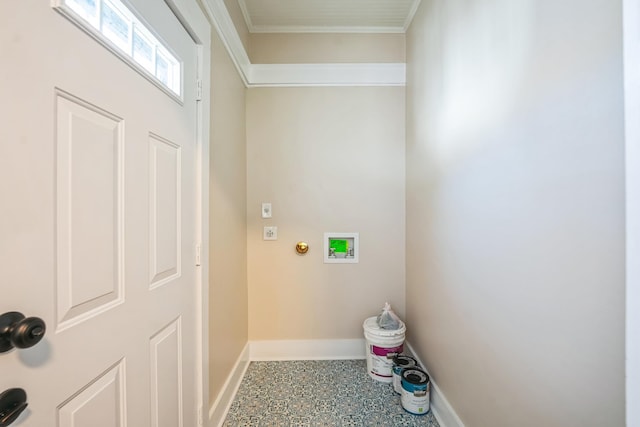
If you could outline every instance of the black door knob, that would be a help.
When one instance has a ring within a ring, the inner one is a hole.
[[[25,318],[24,314],[17,312],[8,312],[0,315],[0,353],[8,351],[15,347],[18,348],[28,348],[35,345],[44,337],[46,330],[45,322],[41,319],[36,317]]]
[[[27,396],[25,391],[20,388],[13,388],[5,391],[0,394],[0,427],[8,426],[15,421],[18,417],[27,407]]]

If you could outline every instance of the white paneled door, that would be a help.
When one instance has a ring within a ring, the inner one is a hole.
[[[170,8],[162,1],[125,2],[151,31],[135,33],[128,16],[107,0],[72,0],[90,12],[95,7],[103,12],[102,28],[116,38],[132,41],[149,73],[135,70],[125,57],[99,41],[89,28],[82,29],[46,1],[3,1],[0,28],[0,314],[13,311],[44,319],[47,328],[43,339],[31,348],[16,348],[0,353],[0,392],[17,387],[26,390],[28,406],[11,426],[46,427],[192,427],[197,425],[196,288],[196,79],[197,47]],[[164,57],[152,63],[160,48],[153,44],[155,37],[179,62],[172,70]],[[180,95],[163,88],[162,81],[171,78]],[[40,329],[22,331],[38,336]]]

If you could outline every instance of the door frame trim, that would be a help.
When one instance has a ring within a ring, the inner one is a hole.
[[[196,176],[196,233],[198,241],[194,243],[200,248],[199,254],[200,262],[196,272],[196,306],[197,310],[196,317],[197,326],[196,339],[197,409],[198,426],[204,425],[204,408],[208,408],[209,396],[209,330],[208,326],[209,274],[209,167],[210,133],[209,123],[210,111],[210,87],[211,27],[207,18],[195,0],[164,0],[194,40],[198,50],[197,77],[201,86],[201,95],[197,103],[196,113],[197,117],[196,146],[197,165]],[[195,259],[186,262],[195,262]]]
[[[623,0],[624,89],[625,117],[625,168],[626,186],[625,190],[626,210],[626,344],[625,354],[626,360],[625,372],[626,386],[626,426],[640,426],[640,407],[632,403],[640,402],[640,264],[638,260],[640,256],[640,120],[640,55],[638,40],[640,40],[640,0]]]

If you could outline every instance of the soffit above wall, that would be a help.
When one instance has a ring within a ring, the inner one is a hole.
[[[338,63],[302,64],[255,64],[251,62],[232,19],[225,5],[224,0],[202,0],[202,6],[222,40],[244,83],[248,87],[270,86],[275,87],[298,86],[404,86],[406,81],[405,63]],[[406,1],[404,0],[390,0],[394,1]]]
[[[251,34],[249,48],[247,52],[252,63],[270,64],[299,63],[402,63],[406,61],[406,41],[405,34],[397,33],[342,33],[338,34],[330,33],[262,33],[260,34]]]
[[[410,24],[421,0],[237,0],[243,13],[249,31],[253,33],[300,33],[307,32],[358,33],[404,33]]]

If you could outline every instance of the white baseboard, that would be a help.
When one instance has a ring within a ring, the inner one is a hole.
[[[269,341],[250,341],[244,348],[226,381],[221,392],[209,411],[209,426],[214,427],[221,427],[236,394],[250,361],[307,360],[364,359],[366,356],[364,339],[340,339],[338,340],[291,340]],[[441,427],[466,427],[455,412],[442,392],[429,374],[431,381],[431,409]],[[426,369],[419,357],[409,342],[405,342],[406,349],[416,358],[422,367]]]
[[[340,339],[338,340],[295,340],[273,341],[252,341],[247,344],[238,358],[219,394],[209,411],[209,427],[221,427],[225,419],[246,371],[251,361],[305,360],[356,359],[365,359],[365,339]]]
[[[405,345],[408,350],[418,361],[421,367],[426,371],[430,378],[431,388],[431,409],[434,415],[441,427],[465,427],[463,423],[433,379],[426,368],[425,364],[420,359],[418,355],[414,350],[410,343],[405,341]]]
[[[214,427],[221,427],[224,421],[250,362],[249,353],[249,344],[247,343],[226,380],[220,393],[211,407],[209,413],[209,426]]]
[[[343,359],[363,359],[366,357],[365,350],[365,339],[338,339],[336,340],[292,340],[270,341],[250,341],[250,360],[255,361],[301,360],[320,360]]]

